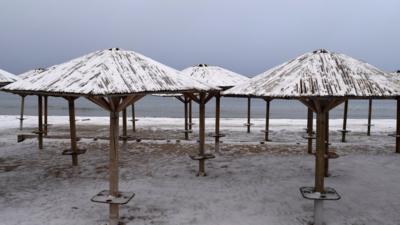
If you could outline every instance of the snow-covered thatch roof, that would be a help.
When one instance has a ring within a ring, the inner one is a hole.
[[[166,93],[188,91],[206,91],[219,90],[216,86],[209,85],[195,80],[182,74],[178,71],[137,53],[116,48],[94,52],[72,60],[65,63],[53,66],[40,73],[29,76],[22,80],[11,84],[3,88],[4,91],[19,93],[58,95],[100,95],[98,96],[124,95],[138,93],[142,94],[151,93]]]
[[[188,75],[200,81],[203,81],[209,84],[217,86],[223,88],[229,88],[238,85],[250,79],[247,77],[231,71],[217,66],[209,66],[205,64],[200,64],[195,66],[189,67],[181,71],[186,75]]]
[[[357,98],[380,97],[392,97],[400,95],[400,84],[389,74],[384,72],[369,64],[355,59],[343,54],[331,52],[323,49],[307,53],[267,71],[259,75],[244,83],[226,91],[224,94],[231,96],[247,96],[262,97],[281,98],[318,97],[353,97]]]
[[[37,76],[36,75],[41,73],[47,70],[43,68],[37,68],[39,69],[34,69],[30,70],[18,75],[19,78],[22,79],[27,79],[33,76]]]
[[[20,79],[15,75],[8,72],[0,69],[0,86],[2,86],[16,81]]]

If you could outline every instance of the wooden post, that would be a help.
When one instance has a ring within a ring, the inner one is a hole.
[[[200,93],[199,113],[199,137],[200,141],[199,146],[199,154],[200,156],[204,156],[205,152],[205,99],[206,95],[203,91],[202,93]],[[199,171],[198,176],[204,176],[206,175],[205,170],[205,159],[200,159],[199,162]]]
[[[397,116],[396,121],[396,153],[400,153],[400,98],[398,98],[396,99],[397,103],[397,113],[396,118]]]
[[[328,156],[329,148],[329,112],[328,110],[325,114],[326,119],[325,132],[325,156]],[[324,175],[325,177],[329,177],[330,176],[329,171],[329,157],[325,157],[325,164]]]
[[[184,100],[184,124],[185,136],[185,140],[189,140],[189,132],[188,115],[188,99],[185,95]]]
[[[369,99],[369,103],[368,114],[368,118],[367,131],[367,135],[370,136],[371,130],[371,126],[372,110],[372,99]]]
[[[20,130],[23,130],[23,126],[24,114],[24,107],[25,95],[21,95],[21,99],[20,112]]]
[[[119,159],[119,141],[118,143],[119,137],[119,113],[113,108],[110,113],[110,141],[109,164],[109,183],[110,195],[117,197],[119,194],[119,171],[118,167]],[[110,225],[117,225],[119,222],[119,204],[109,204],[109,219]]]
[[[122,124],[123,122],[122,126],[123,130],[122,128],[122,139],[126,141],[128,136],[127,133],[127,112],[126,108],[122,110]]]
[[[266,110],[265,127],[265,141],[269,141],[269,128],[270,112],[270,101],[272,100],[268,99],[265,99],[266,103]]]
[[[344,142],[347,140],[345,140],[346,138],[347,126],[347,122],[348,106],[348,100],[345,100],[344,105],[343,119],[342,136],[342,140],[340,141]]]
[[[327,114],[321,110],[317,112],[317,119],[316,140],[316,164],[315,173],[315,191],[318,192],[323,193],[324,191],[324,184],[325,166],[325,162],[326,142],[325,144],[326,139],[325,135],[327,123],[326,124],[327,119],[326,116]]]
[[[309,108],[308,107],[307,114],[307,127],[308,143],[308,147],[307,152],[310,154],[312,154],[312,145],[313,141],[311,137],[312,137],[313,133],[313,111]]]
[[[75,109],[75,97],[69,97],[67,98],[69,109],[69,114],[70,130],[71,150],[73,154],[72,155],[72,162],[73,166],[77,166],[78,164],[78,153],[76,132],[76,128]]]
[[[189,130],[192,130],[192,124],[193,126],[192,119],[192,100],[189,100]]]
[[[42,96],[39,95],[38,98],[38,141],[39,149],[43,149],[43,111]]]
[[[48,96],[44,96],[44,128],[43,132],[45,137],[47,136],[48,132]]]
[[[105,203],[109,204],[109,225],[119,225],[119,204],[125,204],[130,201],[133,197],[135,193],[125,192],[119,192],[119,167],[118,169],[119,162],[119,112],[126,108],[129,105],[141,98],[143,96],[137,95],[130,95],[123,97],[104,97],[88,96],[87,99],[95,103],[110,112],[110,136],[109,140],[110,145],[109,152],[109,190],[102,191],[91,199],[94,202]]]
[[[134,102],[131,106],[132,116],[132,128],[133,132],[136,132],[136,125],[135,110],[135,105]]]
[[[324,181],[327,167],[326,164],[327,163],[326,158],[328,155],[328,144],[329,140],[328,136],[329,130],[329,111],[338,105],[343,103],[344,99],[336,99],[326,100],[315,98],[310,98],[306,99],[300,99],[300,101],[312,110],[317,114],[316,144],[315,163],[315,184],[313,189],[315,193],[310,192],[310,189],[306,187],[300,189],[302,191],[303,197],[314,200],[314,225],[324,225],[323,220],[324,208],[323,210],[324,201],[329,199],[336,200],[340,199],[340,196],[336,194],[336,190],[328,193],[325,190]],[[330,198],[326,195],[332,193],[332,196]]]
[[[250,122],[251,118],[250,120],[251,114],[251,99],[252,98],[248,97],[247,108],[247,133],[250,133],[250,126],[251,126]]]
[[[215,152],[219,152],[220,133],[220,97],[221,97],[219,92],[217,93],[215,97],[216,106],[215,110]]]

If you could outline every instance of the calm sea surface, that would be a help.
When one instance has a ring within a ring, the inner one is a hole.
[[[183,104],[173,97],[162,97],[148,96],[136,103],[136,115],[140,117],[183,117]],[[306,110],[305,106],[295,100],[273,100],[271,103],[271,118],[300,119],[306,118]],[[239,98],[221,98],[221,116],[235,118],[246,117],[247,103],[247,99]],[[396,104],[395,100],[373,100],[373,118],[388,119],[395,118]],[[0,115],[15,115],[19,114],[20,104],[20,97],[16,95],[0,92],[0,101],[1,105],[0,110]],[[101,108],[83,98],[79,98],[76,103],[76,110],[77,116],[107,116],[108,114]],[[349,118],[367,118],[368,108],[368,100],[351,100],[349,103]],[[49,97],[49,115],[68,115],[68,108],[67,101],[61,98]],[[263,118],[265,114],[265,102],[260,99],[252,99],[252,117],[257,118]],[[27,96],[25,102],[25,114],[30,115],[37,115],[37,96]],[[212,100],[206,105],[207,117],[214,117],[215,102]],[[333,110],[330,115],[331,118],[342,118],[343,106],[341,105]],[[194,117],[197,115],[198,108],[198,104],[193,104]]]

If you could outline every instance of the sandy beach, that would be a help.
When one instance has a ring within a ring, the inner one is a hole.
[[[121,219],[128,224],[172,224],[205,224],[209,225],[254,224],[303,224],[312,220],[313,202],[302,198],[299,191],[300,186],[312,186],[314,181],[314,156],[306,154],[306,141],[300,137],[304,134],[305,120],[271,120],[272,141],[261,145],[263,120],[254,120],[253,133],[247,134],[242,126],[244,119],[222,119],[222,132],[226,134],[217,158],[206,162],[207,177],[196,177],[197,164],[187,156],[196,152],[198,146],[196,142],[196,125],[190,141],[183,140],[182,119],[158,118],[139,118],[137,125],[138,131],[134,135],[129,129],[129,134],[142,141],[120,142],[120,190],[136,192],[133,201],[121,207]],[[0,212],[1,224],[17,225],[28,224],[105,224],[107,220],[107,205],[90,202],[90,198],[100,191],[108,188],[108,141],[104,139],[93,140],[94,137],[106,137],[108,133],[108,117],[77,118],[79,142],[78,147],[87,149],[87,153],[79,157],[79,166],[73,169],[70,157],[61,155],[62,150],[69,147],[69,139],[45,139],[45,149],[39,152],[35,138],[16,143],[16,133],[28,133],[36,127],[36,117],[27,117],[24,131],[18,131],[18,122],[14,116],[1,116],[2,127],[0,131],[0,180]],[[399,211],[400,183],[396,180],[400,171],[399,155],[394,153],[394,138],[387,136],[394,131],[394,120],[375,120],[372,136],[366,136],[364,120],[349,120],[349,128],[353,131],[347,136],[348,143],[341,143],[339,133],[335,131],[341,124],[341,120],[331,120],[331,147],[341,156],[331,162],[331,177],[326,179],[327,186],[336,188],[343,198],[339,200],[325,203],[328,224],[381,224],[394,225],[400,223]],[[68,117],[49,117],[49,135],[68,136]],[[207,137],[207,150],[213,153],[213,138]],[[213,132],[212,119],[207,119],[207,133]]]

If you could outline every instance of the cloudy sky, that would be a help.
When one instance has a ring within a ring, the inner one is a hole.
[[[400,70],[400,0],[337,0],[333,1],[315,0],[278,0],[274,1],[260,0],[146,0],[84,0],[5,0],[0,2],[0,68],[18,74],[33,68],[48,67],[99,49],[118,47],[136,51],[177,69],[181,69],[194,64],[204,63],[225,67],[248,76],[253,76],[308,51],[320,48],[326,48],[332,51],[341,52],[365,61],[387,71]]]

